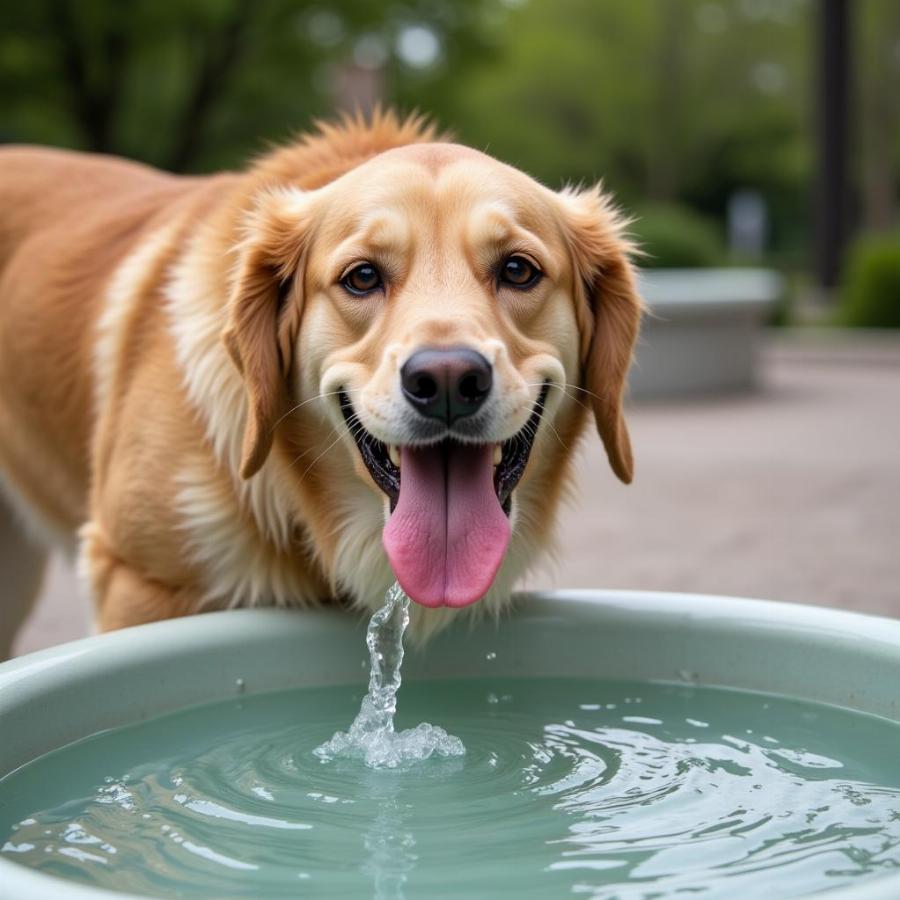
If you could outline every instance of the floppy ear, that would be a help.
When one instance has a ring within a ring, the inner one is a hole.
[[[240,475],[248,479],[263,465],[271,449],[275,428],[286,407],[288,373],[291,367],[294,341],[301,311],[303,274],[301,270],[305,258],[306,236],[306,218],[301,209],[303,193],[292,191],[268,192],[259,198],[254,210],[246,216],[243,226],[243,239],[236,248],[238,259],[228,304],[228,319],[222,338],[230,356],[244,380],[247,402],[247,414],[241,453]]]
[[[565,190],[559,195],[563,205],[568,237],[575,265],[578,312],[582,338],[581,357],[586,387],[590,392],[597,427],[613,471],[625,483],[632,482],[634,466],[630,440],[622,410],[627,375],[639,329],[643,305],[636,286],[636,274],[629,257],[637,250],[623,235],[627,223],[598,186],[582,191]]]

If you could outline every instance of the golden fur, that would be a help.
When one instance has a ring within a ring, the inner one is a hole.
[[[588,404],[617,476],[631,480],[632,456],[620,403],[641,312],[622,221],[599,190],[552,192],[517,171],[475,151],[441,141],[420,119],[383,114],[327,126],[255,162],[243,173],[181,178],[112,158],[30,147],[0,148],[0,502],[21,517],[24,531],[0,530],[7,551],[30,567],[0,621],[6,641],[27,610],[47,542],[80,543],[80,562],[95,602],[97,626],[103,630],[214,608],[255,604],[303,606],[336,597],[367,607],[378,605],[392,577],[381,544],[386,499],[370,478],[341,417],[333,391],[338,384],[354,392],[365,426],[383,441],[391,438],[386,403],[404,355],[420,344],[467,343],[491,358],[498,383],[498,442],[523,426],[542,378],[554,380],[529,467],[515,493],[513,542],[490,595],[473,608],[497,611],[518,577],[550,545],[552,525]],[[528,295],[501,297],[480,276],[487,253],[523,248],[540,257],[547,277]],[[336,269],[357,254],[377,255],[397,276],[388,302],[351,300],[336,289]],[[424,635],[445,622],[451,611],[416,609],[414,625]]]

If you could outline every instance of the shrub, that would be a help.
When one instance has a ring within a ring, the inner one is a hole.
[[[856,327],[877,327],[900,328],[900,233],[886,236],[866,236],[857,240],[850,250],[841,289],[838,316],[839,324]]]
[[[715,222],[689,208],[673,205],[649,207],[637,212],[636,219],[629,229],[646,255],[638,259],[642,268],[675,268],[708,267],[721,265],[726,255],[722,240]]]

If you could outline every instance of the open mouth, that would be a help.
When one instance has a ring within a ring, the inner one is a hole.
[[[501,444],[492,445],[492,460],[494,465],[493,482],[496,495],[505,514],[510,515],[512,493],[524,474],[538,428],[550,385],[544,384],[528,420],[519,432]],[[400,496],[401,477],[400,448],[391,447],[375,438],[361,426],[347,394],[341,390],[339,397],[340,408],[354,438],[364,463],[375,482],[389,498],[391,513],[395,508]],[[451,437],[422,449],[432,452],[440,452],[446,455],[455,442]]]
[[[383,543],[396,578],[412,600],[428,607],[461,607],[477,601],[487,593],[503,561],[511,534],[509,519],[513,492],[526,469],[550,385],[544,385],[523,429],[502,444],[470,444],[449,438],[431,445],[391,447],[373,437],[361,425],[345,392],[339,395],[342,412],[372,479],[390,499],[390,515],[383,533]]]

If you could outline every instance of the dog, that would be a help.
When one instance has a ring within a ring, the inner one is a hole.
[[[551,547],[554,520],[571,473],[572,452],[592,412],[614,474],[630,483],[634,464],[621,404],[642,310],[625,220],[599,187],[552,191],[511,166],[443,138],[422,117],[380,112],[327,123],[237,172],[201,177],[174,176],[122,159],[35,147],[0,148],[0,544],[5,584],[0,608],[3,652],[32,604],[49,547],[60,544],[77,554],[101,631],[214,609],[265,605],[307,607],[324,602],[373,609],[396,578],[415,603],[411,629],[424,639],[463,608],[497,612],[509,598],[514,582]]]

